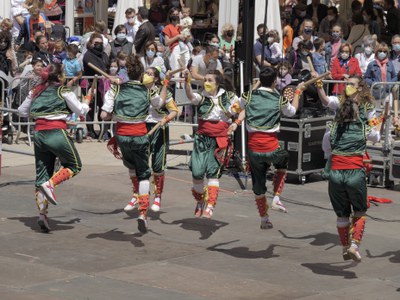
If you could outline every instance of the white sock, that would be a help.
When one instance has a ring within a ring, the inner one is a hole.
[[[273,203],[276,203],[281,204],[279,195],[275,195],[273,199]]]
[[[359,245],[354,241],[351,242],[351,247],[357,249],[358,250],[359,249]]]
[[[156,203],[160,203],[161,199],[159,197],[155,197],[157,198],[154,198],[154,202]]]
[[[150,188],[150,184],[149,180],[143,180],[139,182],[139,195],[145,195],[149,194]]]

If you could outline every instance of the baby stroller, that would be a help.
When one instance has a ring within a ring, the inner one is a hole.
[[[79,121],[84,121],[77,117],[75,113],[73,113],[70,117],[67,123],[68,125],[69,132],[70,136],[75,136],[75,141],[76,139],[77,143],[82,143],[84,136],[86,136],[87,133],[85,128],[84,127]]]

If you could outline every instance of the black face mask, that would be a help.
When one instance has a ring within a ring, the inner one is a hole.
[[[103,50],[103,44],[95,44],[93,47],[93,49],[99,52],[102,52]]]
[[[177,16],[173,15],[175,16],[170,16],[170,20],[174,22],[179,21],[179,16]]]
[[[234,33],[234,31],[229,31],[225,34],[229,37],[233,37]]]

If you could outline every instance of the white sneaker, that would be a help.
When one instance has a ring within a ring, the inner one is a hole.
[[[127,212],[134,210],[138,202],[136,197],[134,196],[129,203],[125,206],[124,211]]]
[[[287,209],[284,206],[280,200],[273,200],[272,202],[271,209],[280,211],[286,213],[287,213]]]
[[[261,221],[260,228],[263,229],[269,229],[273,228],[273,225],[268,218],[262,218]]]
[[[210,219],[211,217],[212,219],[214,208],[214,206],[212,205],[207,205],[207,206],[202,215],[202,217]]]
[[[361,256],[359,252],[357,247],[353,246],[349,247],[351,248],[348,248],[347,252],[351,259],[352,259],[356,262],[361,262]]]
[[[38,224],[42,232],[47,233],[51,230],[50,226],[49,225],[47,216],[44,214],[39,214]]]
[[[142,233],[147,233],[148,224],[147,223],[147,219],[145,215],[141,214],[138,218],[138,230]]]
[[[56,197],[54,193],[54,187],[53,183],[49,180],[41,185],[41,190],[49,202],[53,204],[53,205],[57,205]]]
[[[151,206],[151,210],[154,212],[159,212],[161,208],[161,206],[160,201],[154,201],[153,205]]]

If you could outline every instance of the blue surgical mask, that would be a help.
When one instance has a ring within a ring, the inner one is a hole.
[[[400,44],[393,44],[392,47],[394,51],[399,52],[400,52]]]
[[[163,57],[163,53],[162,52],[158,52],[156,53],[157,57]]]
[[[385,52],[378,52],[378,58],[379,60],[383,60],[387,57],[387,53]]]
[[[152,58],[154,57],[155,53],[155,52],[151,50],[147,50],[146,52],[146,56]]]

